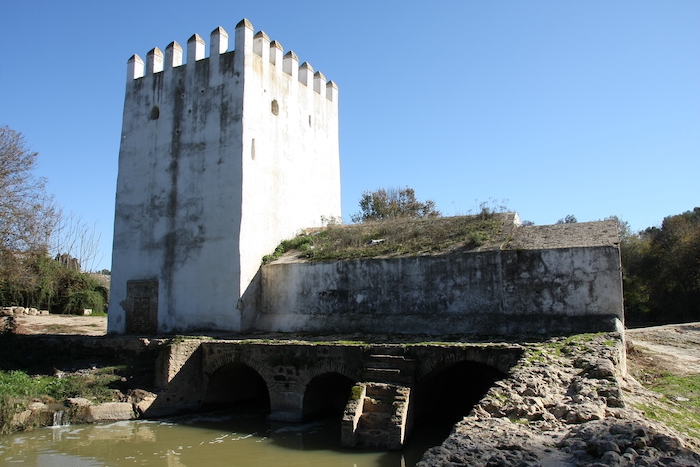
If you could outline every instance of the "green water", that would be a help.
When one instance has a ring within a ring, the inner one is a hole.
[[[136,465],[172,467],[199,466],[302,466],[393,467],[414,466],[428,447],[439,444],[446,434],[427,430],[423,433],[416,433],[402,452],[373,452],[344,449],[340,448],[340,428],[338,419],[304,424],[287,424],[268,422],[264,416],[226,415],[209,414],[177,418],[166,421],[126,421],[106,424],[66,426],[46,428],[37,431],[0,437],[0,466],[75,467],[132,466]]]

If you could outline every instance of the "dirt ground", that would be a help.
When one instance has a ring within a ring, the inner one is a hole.
[[[17,325],[16,332],[19,334],[46,334],[69,335],[83,335],[96,336],[105,335],[107,330],[107,318],[103,316],[92,316],[60,315],[57,314],[53,315],[40,315],[36,316],[22,315],[15,318]]]
[[[685,323],[687,324],[667,325],[627,330],[626,335],[628,346],[628,365],[632,368],[653,368],[660,371],[667,371],[674,374],[683,375],[700,374],[700,323]]]

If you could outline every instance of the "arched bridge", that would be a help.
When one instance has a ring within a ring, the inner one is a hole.
[[[260,405],[268,409],[272,420],[301,421],[322,413],[343,413],[343,444],[347,446],[364,445],[399,449],[411,428],[412,420],[424,413],[438,411],[453,411],[457,417],[463,416],[483,395],[496,380],[501,379],[522,355],[522,346],[505,344],[360,344],[339,342],[243,341],[184,339],[170,344],[160,355],[157,366],[156,383],[162,391],[145,415],[154,416],[240,403]]]

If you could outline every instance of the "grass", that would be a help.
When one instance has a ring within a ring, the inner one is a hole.
[[[33,376],[21,371],[0,371],[0,396],[21,397],[33,399],[51,399],[55,401],[62,400],[71,397],[79,397],[92,398],[99,402],[111,400],[113,392],[109,385],[120,379],[118,373],[122,367],[107,367],[91,373],[82,375],[70,375],[59,378],[54,376],[39,375]]]
[[[634,405],[638,409],[644,411],[648,418],[662,422],[691,437],[700,440],[700,375],[677,375],[648,366],[643,368],[631,368],[633,376],[647,388],[664,396],[649,403]]]
[[[331,225],[325,228],[308,231],[294,238],[283,241],[272,254],[263,257],[263,264],[270,263],[288,251],[298,251],[298,257],[313,261],[345,260],[376,257],[388,257],[433,254],[459,249],[472,249],[493,241],[501,234],[503,225],[503,216],[499,214],[451,217],[428,219],[403,219],[347,225]]]
[[[659,393],[661,397],[643,401],[634,404],[635,408],[643,411],[648,418],[662,422],[689,436],[694,439],[696,443],[700,444],[700,374],[678,374],[671,371],[663,359],[657,357],[642,346],[628,345],[628,372],[647,389]]]
[[[114,392],[111,386],[120,379],[119,372],[124,370],[122,366],[104,367],[88,374],[72,375],[60,377],[41,375],[30,375],[22,371],[0,371],[0,433],[8,433],[17,428],[12,425],[13,416],[25,409],[30,402],[37,401],[51,403],[64,400],[71,397],[83,397],[99,402],[114,401]]]
[[[530,363],[539,362],[547,362],[551,359],[563,356],[568,356],[586,353],[591,350],[590,343],[607,333],[584,333],[570,336],[564,339],[558,338],[532,346],[528,350],[525,357]],[[606,339],[603,344],[608,347],[614,346],[616,342],[614,339]]]
[[[365,388],[361,385],[355,384],[351,389],[351,394],[350,396],[351,400],[359,400],[362,396],[364,389]]]
[[[700,441],[700,375],[680,376],[666,373],[651,376],[647,375],[644,387],[665,396],[649,404],[639,404],[637,408],[644,411],[647,417],[660,421]]]

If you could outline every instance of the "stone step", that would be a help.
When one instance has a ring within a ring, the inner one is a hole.
[[[398,369],[367,368],[365,368],[363,372],[363,378],[365,381],[372,382],[393,384],[402,385],[411,385],[414,379],[412,374],[404,374]]]
[[[359,425],[360,433],[376,431],[378,430],[385,431],[387,430],[391,417],[391,413],[363,413],[360,418]]]
[[[370,432],[366,432],[358,433],[357,438],[357,444],[361,446],[368,447],[380,447],[385,449],[388,445],[389,441],[389,433],[385,430],[374,430]]]
[[[384,400],[371,398],[372,397],[366,397],[363,404],[363,413],[391,413],[392,408],[391,405]]]
[[[395,368],[407,371],[413,371],[415,368],[415,361],[413,360],[398,356],[371,355],[369,359],[365,363],[365,368]]]
[[[369,381],[364,383],[364,396],[360,406],[354,401],[349,402],[349,406],[355,402],[350,411],[353,416],[343,420],[343,446],[350,447],[357,445],[387,449],[401,449],[404,442],[408,401],[411,391],[410,387],[403,385],[381,383]]]
[[[371,448],[379,448],[386,449],[388,445],[389,441],[389,434],[385,431],[377,431],[372,433],[364,433],[358,434],[357,439],[357,445],[364,447]]]
[[[378,384],[368,383],[366,386],[366,396],[377,399],[383,399],[395,396],[396,390],[396,386],[385,384]]]
[[[406,352],[406,348],[404,346],[396,345],[375,345],[371,347],[372,355],[397,356],[404,356]]]

